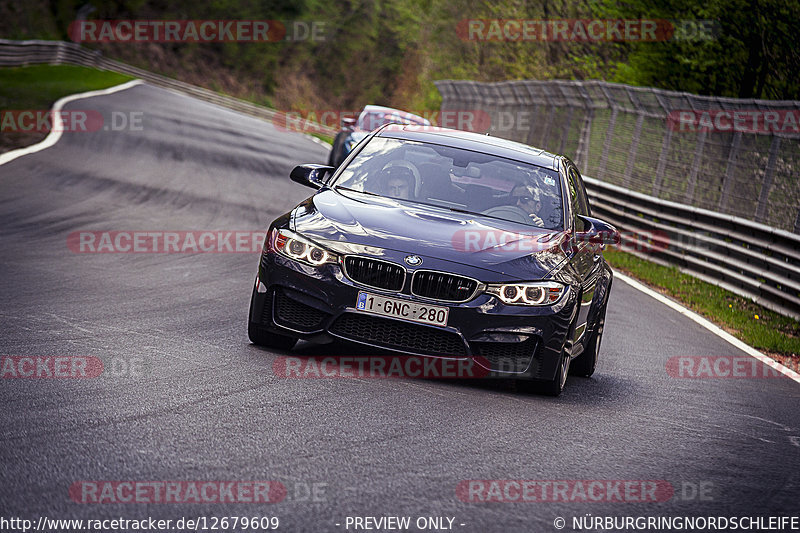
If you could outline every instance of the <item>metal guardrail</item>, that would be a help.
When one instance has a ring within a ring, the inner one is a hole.
[[[98,51],[88,50],[75,43],[60,41],[45,41],[41,40],[15,41],[0,39],[0,66],[21,66],[35,64],[69,64],[106,70],[120,73],[141,79],[152,85],[172,90],[236,111],[270,121],[276,117],[277,111],[176,80],[106,58]],[[328,135],[335,136],[337,130],[320,125],[314,129]]]
[[[623,250],[647,260],[679,267],[681,271],[742,296],[778,313],[800,320],[800,235],[769,227],[736,217],[660,199],[590,178],[585,177],[593,215],[617,226],[623,233]]]
[[[800,110],[800,102],[776,102],[709,97],[594,81],[521,81],[494,83],[444,80],[435,82],[443,97],[442,110],[483,110],[491,117],[491,134],[561,153],[572,153],[583,172],[602,179],[585,178],[594,214],[618,227],[630,241],[623,249],[648,260],[679,267],[681,271],[747,298],[777,312],[800,321],[800,208],[800,137],[796,133],[678,132],[668,122],[677,110]]]

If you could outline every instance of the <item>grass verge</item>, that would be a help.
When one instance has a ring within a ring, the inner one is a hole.
[[[121,74],[84,67],[68,65],[34,65],[22,67],[0,67],[0,110],[48,110],[60,98],[72,94],[108,88],[134,79]],[[0,152],[33,144],[45,138],[48,132],[27,132],[11,129],[6,125],[0,129]]]
[[[667,267],[647,261],[624,251],[608,248],[604,252],[605,258],[612,267],[645,283],[708,319],[749,345],[764,352],[792,369],[797,370],[800,359],[800,322],[773,312],[747,299],[683,273],[676,267]]]
[[[333,145],[334,139],[333,137],[326,135],[312,132],[308,134],[310,135],[318,139],[319,139],[328,144]]]

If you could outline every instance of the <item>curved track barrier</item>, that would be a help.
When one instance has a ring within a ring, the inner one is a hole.
[[[635,246],[624,246],[625,251],[651,261],[663,264],[676,265],[684,272],[748,298],[769,309],[800,320],[800,236],[736,217],[664,200],[632,191],[591,178],[584,178],[590,194],[593,214],[615,225],[627,234],[636,236]]]

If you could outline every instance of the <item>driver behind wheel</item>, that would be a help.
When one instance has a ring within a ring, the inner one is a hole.
[[[410,199],[415,182],[414,174],[407,168],[400,166],[392,166],[381,171],[380,180],[382,194],[388,197],[407,200]]]
[[[513,187],[511,194],[511,198],[513,205],[521,209],[527,213],[531,219],[532,224],[539,227],[544,227],[544,223],[539,214],[542,208],[542,204],[539,191],[534,186],[523,184]]]

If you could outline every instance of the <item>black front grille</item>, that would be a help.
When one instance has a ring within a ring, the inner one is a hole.
[[[460,276],[440,272],[426,271],[417,271],[413,276],[411,292],[415,295],[438,300],[459,302],[469,300],[474,293],[477,287],[477,281]]]
[[[312,331],[316,329],[320,329],[324,320],[330,315],[289,297],[283,291],[279,290],[275,294],[275,313],[274,317],[276,323],[293,329],[304,331]]]
[[[398,292],[402,290],[405,279],[405,269],[401,266],[391,263],[363,257],[353,256],[347,256],[344,262],[346,275],[353,281],[369,286],[388,290]]]
[[[492,370],[500,370],[512,372],[521,372],[526,370],[532,357],[534,356],[536,345],[536,339],[529,339],[522,342],[469,342],[473,355],[483,357],[488,361]]]
[[[425,326],[395,320],[352,313],[345,313],[338,318],[330,328],[331,333],[348,339],[360,341],[384,347],[410,351],[422,354],[461,357],[466,356],[466,349],[460,337],[454,333]]]

